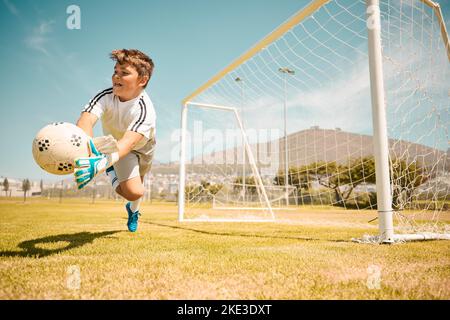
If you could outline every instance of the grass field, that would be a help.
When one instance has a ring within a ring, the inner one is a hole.
[[[172,204],[144,204],[138,232],[134,234],[126,230],[126,214],[122,202],[107,201],[73,200],[64,199],[62,203],[50,200],[30,199],[25,203],[18,199],[1,198],[0,206],[0,299],[450,299],[450,241],[417,242],[393,245],[369,245],[353,243],[350,239],[367,234],[376,234],[376,222],[366,223],[377,214],[373,212],[350,212],[328,210],[313,212],[303,210],[291,214],[296,223],[178,223],[176,206]]]

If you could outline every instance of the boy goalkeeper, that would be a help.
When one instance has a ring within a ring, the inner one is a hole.
[[[113,51],[110,56],[116,62],[112,79],[112,88],[101,91],[85,106],[77,123],[89,136],[93,137],[93,127],[100,118],[105,136],[99,139],[90,140],[89,144],[91,151],[91,157],[76,159],[74,175],[79,189],[83,188],[99,174],[105,172],[110,179],[114,190],[130,202],[125,205],[128,213],[128,231],[136,232],[140,214],[139,207],[144,191],[143,180],[145,175],[151,168],[155,144],[155,131],[156,117],[152,102],[144,90],[150,80],[154,66],[153,61],[145,54],[137,50],[122,49]],[[100,142],[113,139],[114,143],[113,153],[103,150]]]

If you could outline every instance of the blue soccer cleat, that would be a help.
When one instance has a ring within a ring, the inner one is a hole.
[[[126,205],[126,209],[128,213],[128,220],[127,225],[128,229],[130,232],[134,232],[137,230],[138,224],[138,220],[140,215],[139,211],[137,211],[133,213],[131,210],[131,204],[129,201]]]

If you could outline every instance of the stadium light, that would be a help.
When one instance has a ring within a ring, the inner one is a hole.
[[[243,169],[242,167],[243,173],[242,171],[243,186],[242,195],[244,203],[246,202],[246,171],[245,160],[246,158],[245,153],[245,149],[246,148],[242,147],[242,153]],[[241,93],[241,118],[243,125],[244,126],[245,126],[244,113],[244,92],[243,79],[239,77],[238,77],[234,80],[240,85]]]
[[[288,149],[287,126],[287,75],[295,75],[295,71],[286,67],[284,68],[279,68],[279,72],[283,73],[284,87],[284,134],[285,156],[285,179],[286,205],[289,205],[289,189],[288,176],[289,172],[288,155]]]

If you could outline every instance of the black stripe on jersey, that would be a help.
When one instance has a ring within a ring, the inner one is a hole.
[[[101,98],[107,94],[113,93],[112,88],[108,88],[98,94],[90,101],[89,106],[84,110],[87,112],[91,112],[93,108]]]
[[[142,118],[144,114],[144,107],[141,103],[141,101],[139,101],[140,109],[141,110],[139,118],[134,124],[131,130],[132,131],[136,131],[136,127],[142,120]]]
[[[138,128],[144,123],[146,116],[147,112],[146,109],[146,105],[144,101],[143,97],[142,97],[139,102],[139,103],[141,107],[141,115],[138,120],[133,126],[131,131],[133,131],[137,132]],[[143,115],[142,113],[143,111]]]
[[[104,96],[113,92],[111,87],[101,92],[96,95],[90,102],[88,106],[89,107],[86,107],[84,111],[87,112],[91,112],[96,103]]]
[[[138,129],[142,124],[143,124],[146,118],[147,114],[146,105],[143,99],[142,97],[141,104],[143,106],[144,110],[144,115],[142,119],[135,129],[136,133]]]

